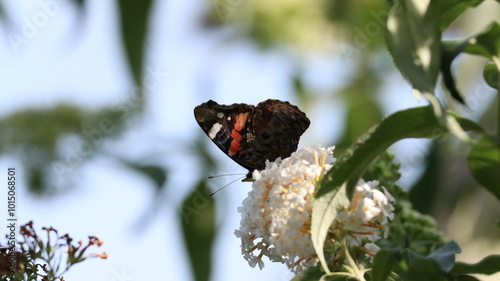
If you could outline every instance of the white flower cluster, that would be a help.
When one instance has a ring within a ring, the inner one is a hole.
[[[346,210],[340,212],[337,217],[338,221],[342,223],[349,234],[346,238],[349,246],[362,246],[368,257],[373,257],[380,248],[373,243],[381,238],[380,232],[382,231],[385,239],[389,232],[389,228],[383,228],[388,225],[388,220],[392,220],[394,216],[393,212],[394,208],[392,204],[395,200],[389,192],[382,186],[383,192],[374,188],[378,185],[378,181],[365,182],[364,180],[360,180],[357,185],[350,207]],[[370,241],[364,245],[362,243],[366,241]]]
[[[238,209],[242,216],[240,229],[235,231],[236,236],[242,239],[242,253],[253,268],[257,263],[261,269],[265,266],[261,258],[264,254],[272,261],[284,262],[291,268],[300,269],[302,265],[311,265],[317,262],[315,258],[315,252],[311,241],[309,229],[311,212],[313,207],[314,195],[317,180],[327,171],[331,168],[334,161],[333,154],[333,147],[327,148],[318,145],[316,146],[303,148],[294,153],[290,157],[283,160],[277,159],[274,163],[267,162],[265,171],[254,171],[253,176],[255,180],[251,191]]]
[[[311,217],[316,189],[316,184],[331,167],[334,161],[333,152],[334,147],[326,148],[320,145],[306,147],[295,152],[288,158],[266,163],[266,168],[262,171],[254,171],[253,175],[254,181],[253,188],[238,209],[242,216],[240,227],[234,234],[242,240],[242,254],[252,267],[258,264],[261,269],[264,267],[263,256],[267,256],[270,260],[285,263],[293,272],[300,272],[304,267],[316,265],[318,261],[312,244],[310,232]],[[374,254],[379,248],[372,243],[380,239],[380,229],[387,224],[387,219],[392,219],[393,206],[389,202],[395,200],[384,190],[385,194],[373,188],[379,183],[359,181],[351,207],[340,212],[337,220],[332,224],[331,234],[337,233],[336,228],[345,229],[340,233],[348,233],[347,241],[350,246],[360,247],[369,255]],[[372,242],[363,245],[367,240]]]

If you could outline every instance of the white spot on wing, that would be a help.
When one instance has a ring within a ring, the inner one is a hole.
[[[218,118],[223,118],[224,117],[224,113],[220,112],[218,112],[217,115]]]
[[[227,118],[227,121],[231,121],[231,117],[229,115]]]
[[[222,126],[220,123],[215,123],[210,130],[208,134],[208,135],[210,139],[214,139],[219,131],[221,130]]]

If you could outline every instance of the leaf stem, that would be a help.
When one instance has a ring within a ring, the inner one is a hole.
[[[351,267],[355,278],[360,281],[366,281],[364,277],[364,271],[359,269],[358,265],[352,258],[349,252],[345,238],[343,239],[342,240],[342,245],[344,253],[344,254],[349,265]]]

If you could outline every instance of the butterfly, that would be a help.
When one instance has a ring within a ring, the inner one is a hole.
[[[285,158],[291,155],[297,148],[300,137],[311,124],[305,113],[296,106],[284,101],[269,99],[255,106],[242,103],[237,103],[230,105],[221,105],[211,100],[194,107],[194,113],[196,121],[211,140],[227,155],[237,163],[249,171],[244,181],[252,181],[252,171],[264,169],[266,160],[274,161],[277,157]]]

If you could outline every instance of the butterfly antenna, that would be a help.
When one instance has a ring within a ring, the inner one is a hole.
[[[218,175],[210,176],[206,177],[209,179],[221,177],[228,176],[240,176],[243,174],[224,174],[222,175]]]
[[[240,177],[242,178],[238,178],[232,181],[220,188],[215,191],[208,196],[211,197],[223,189],[235,182],[244,178],[246,177]],[[213,177],[209,177],[209,178],[218,177],[216,176],[211,176]]]

